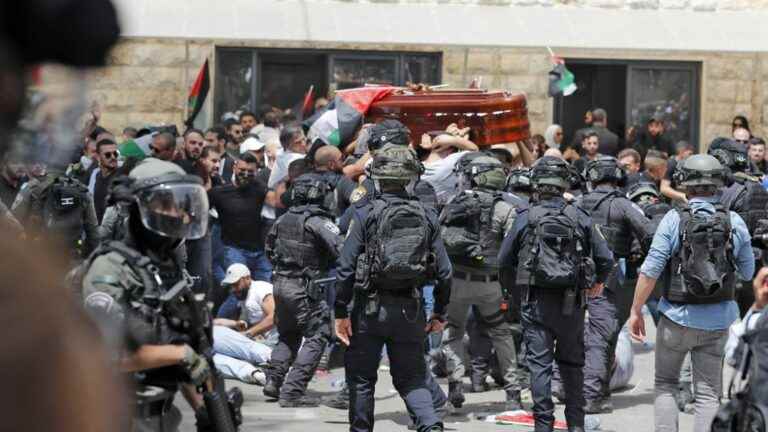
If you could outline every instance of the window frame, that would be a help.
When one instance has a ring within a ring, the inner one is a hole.
[[[576,58],[565,58],[566,66],[570,64],[579,65],[583,64],[590,65],[614,65],[626,67],[625,114],[625,121],[627,128],[633,126],[631,116],[632,91],[631,86],[632,70],[653,68],[664,70],[677,70],[690,71],[692,75],[690,98],[690,106],[691,126],[689,142],[697,144],[701,147],[700,139],[701,125],[701,93],[702,61],[670,60],[632,60],[610,59]],[[553,122],[559,124],[563,117],[563,96],[553,97]]]
[[[216,59],[214,75],[218,78],[221,72],[221,53],[239,52],[251,56],[251,64],[254,72],[251,82],[251,93],[249,101],[251,107],[258,107],[261,103],[261,95],[262,55],[269,54],[300,54],[323,55],[326,59],[326,85],[330,90],[333,83],[333,69],[335,60],[395,60],[395,85],[404,85],[406,59],[411,56],[420,57],[431,57],[435,61],[437,73],[436,80],[438,84],[442,82],[443,74],[443,51],[396,51],[372,50],[322,49],[294,48],[271,48],[228,46],[215,46]],[[216,112],[219,99],[218,79],[216,78],[213,91],[214,109],[214,118],[219,118],[224,113]]]

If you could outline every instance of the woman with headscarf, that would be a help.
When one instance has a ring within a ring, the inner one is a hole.
[[[561,144],[563,140],[563,131],[561,125],[554,124],[549,126],[546,130],[544,135],[545,139],[545,143],[548,148],[554,148],[559,149]]]

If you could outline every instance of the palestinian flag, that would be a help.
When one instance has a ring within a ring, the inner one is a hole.
[[[301,101],[300,101],[292,108],[292,112],[296,115],[298,121],[303,121],[305,117],[311,114],[313,106],[314,100],[314,85],[311,85],[307,92],[305,94]]]
[[[358,128],[362,125],[364,117],[371,105],[392,93],[397,88],[385,86],[376,86],[374,87],[366,87],[337,91],[334,100],[328,105],[326,110],[315,117],[311,123],[308,134],[309,141],[313,142],[318,139],[329,145],[339,146],[349,144]]]
[[[151,151],[149,147],[155,134],[156,133],[151,133],[138,138],[132,139],[125,141],[119,145],[118,149],[121,157],[124,158],[132,157],[137,158],[140,160],[150,156],[151,155]]]
[[[202,109],[210,88],[209,64],[207,59],[206,59],[190,91],[188,98],[188,117],[184,124],[188,127],[192,127],[194,120]]]
[[[566,68],[564,59],[557,57],[552,57],[554,63],[554,67],[549,73],[549,88],[548,92],[550,97],[560,96],[558,95],[568,96],[574,93],[577,89],[574,75]]]

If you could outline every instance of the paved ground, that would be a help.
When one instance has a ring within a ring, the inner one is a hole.
[[[244,392],[245,402],[243,407],[244,421],[241,431],[292,431],[313,432],[348,431],[347,412],[326,407],[294,409],[282,409],[276,403],[268,402],[261,392],[261,387],[230,381],[227,385],[239,385]],[[643,345],[635,344],[635,370],[630,389],[613,395],[613,400],[616,410],[611,414],[598,416],[603,430],[622,432],[645,432],[653,430],[653,350],[646,349]],[[445,419],[447,430],[477,432],[482,431],[521,430],[526,428],[485,423],[476,419],[476,414],[488,411],[499,411],[504,408],[493,403],[504,399],[503,391],[497,389],[477,394],[467,393],[467,402],[462,409]],[[376,398],[376,431],[406,431],[408,420],[402,401],[395,392],[388,372],[380,370]],[[327,395],[334,393],[332,383],[342,375],[342,370],[335,370],[328,376],[315,378],[309,387],[314,394]],[[692,430],[692,415],[680,414],[680,431]],[[194,430],[194,416],[185,408],[183,431]],[[655,339],[655,329],[649,317],[646,324],[651,342]],[[562,405],[558,405],[558,419],[563,419]],[[447,393],[447,384],[444,379],[439,381]],[[525,405],[530,408],[530,397]]]

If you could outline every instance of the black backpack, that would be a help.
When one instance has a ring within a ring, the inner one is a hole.
[[[375,200],[373,211],[369,214],[366,232],[366,249],[371,265],[371,280],[377,288],[397,290],[409,289],[423,283],[432,277],[434,262],[430,241],[430,225],[424,205],[414,199],[387,198]]]
[[[524,264],[528,271],[530,279],[529,285],[555,289],[566,289],[576,287],[583,276],[582,272],[583,260],[586,254],[583,236],[579,228],[576,208],[567,204],[557,208],[548,208],[541,206],[534,207],[529,211],[528,230],[530,252],[527,253],[528,258]]]
[[[680,218],[679,233],[680,244],[679,251],[670,259],[670,269],[673,280],[664,296],[670,301],[690,304],[713,303],[732,299],[735,282],[735,270],[731,232],[730,214],[717,204],[714,215],[704,211],[694,212],[689,206],[678,210]]]
[[[766,317],[762,315],[753,330],[747,330],[741,339],[734,355],[740,359],[737,371],[732,375],[728,390],[728,401],[720,407],[713,420],[711,428],[711,432],[765,432],[768,419],[768,392],[765,387],[768,381],[765,359],[768,354],[768,332],[766,326]]]
[[[88,191],[86,187],[75,178],[60,176],[53,181],[46,192],[42,208],[42,225],[48,235],[66,242],[68,244],[75,245],[81,236],[83,224],[83,210],[86,204]]]

